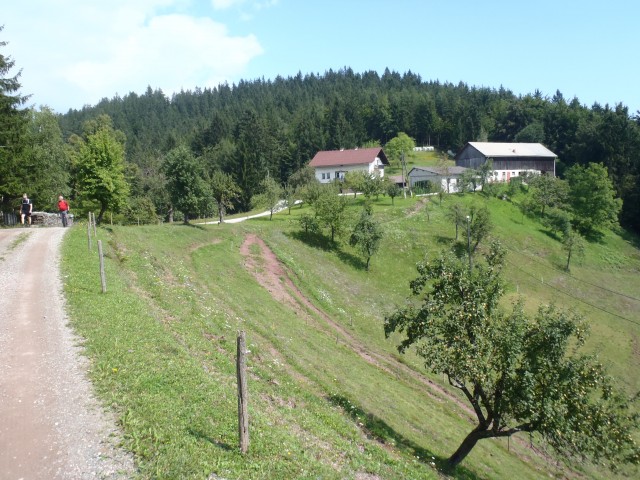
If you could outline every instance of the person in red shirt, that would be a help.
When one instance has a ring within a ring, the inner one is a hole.
[[[60,195],[58,201],[58,208],[61,216],[63,227],[67,227],[68,223],[68,219],[67,216],[68,215],[69,207],[68,202],[64,199],[62,195]]]

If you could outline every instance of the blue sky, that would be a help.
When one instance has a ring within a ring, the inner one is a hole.
[[[496,88],[503,86],[520,95],[538,90],[550,97],[559,89],[567,100],[576,97],[587,106],[623,103],[633,115],[640,107],[640,37],[637,33],[640,3],[627,0],[539,0],[535,2],[448,0],[83,0],[26,0],[4,4],[0,21],[4,26],[0,39],[9,43],[0,52],[16,61],[16,69],[22,69],[22,94],[32,94],[31,103],[36,106],[46,105],[60,112],[130,92],[143,93],[149,85],[167,93],[260,78],[270,79],[350,67],[356,72],[393,70],[403,73],[410,70],[424,79]]]

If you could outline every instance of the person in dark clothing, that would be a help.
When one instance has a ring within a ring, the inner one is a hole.
[[[31,217],[33,205],[32,204],[26,193],[23,196],[21,207],[21,222],[23,226],[25,223],[25,216],[28,220],[28,225],[31,225]]]
[[[63,226],[63,227],[67,227],[68,223],[68,217],[69,207],[68,202],[64,199],[62,195],[60,195],[58,199],[58,208],[60,213]]]

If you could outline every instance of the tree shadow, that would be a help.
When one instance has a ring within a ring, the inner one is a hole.
[[[619,228],[614,230],[617,234],[630,244],[636,248],[640,250],[640,236],[623,228]]]
[[[319,233],[299,231],[292,232],[284,232],[284,235],[294,239],[303,243],[311,247],[324,251],[331,251],[336,249],[335,243],[332,243],[330,239]]]
[[[324,251],[333,251],[343,263],[347,264],[356,269],[365,270],[366,268],[366,262],[359,257],[343,250],[339,246],[336,242],[331,242],[331,240],[325,236],[319,233],[299,231],[295,231],[293,232],[285,232],[284,234],[289,237],[299,241],[311,247]]]
[[[448,245],[455,241],[455,240],[450,237],[441,235],[435,235],[435,240],[437,244],[442,245]]]
[[[362,259],[350,253],[337,248],[336,253],[338,257],[343,263],[347,264],[356,269],[365,270],[366,268],[366,262]]]
[[[540,228],[542,229],[538,229],[539,232],[556,241],[561,242],[563,242],[561,238],[557,233],[552,231],[548,229]]]
[[[459,465],[453,470],[448,469],[447,458],[442,457],[406,438],[397,432],[384,421],[371,413],[365,411],[345,397],[341,395],[334,394],[327,397],[330,403],[343,409],[344,411],[367,436],[383,444],[389,444],[393,445],[404,454],[416,459],[426,466],[435,467],[439,473],[454,478],[464,480],[485,480],[481,476],[463,466]]]
[[[205,226],[197,224],[190,223],[186,223],[186,224],[183,222],[178,225],[180,226],[197,229],[204,231],[208,230],[207,229]]]
[[[203,432],[191,429],[189,429],[188,432],[191,436],[195,437],[196,439],[205,441],[223,450],[228,451],[232,451],[236,448],[226,443],[212,438],[210,436]]]

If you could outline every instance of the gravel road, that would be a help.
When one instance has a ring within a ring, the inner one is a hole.
[[[0,480],[71,479],[127,479],[135,476],[132,458],[117,446],[119,435],[113,418],[102,409],[92,392],[92,386],[86,377],[87,362],[81,353],[78,339],[68,327],[59,269],[59,247],[66,230],[60,227],[48,228],[31,228],[0,229]]]

